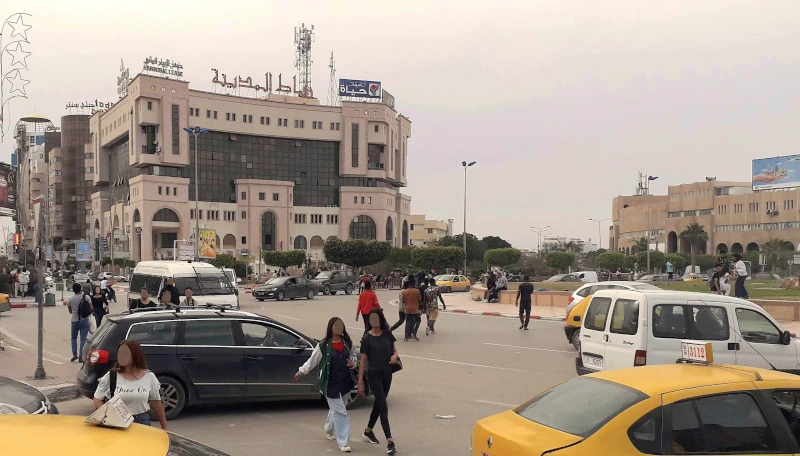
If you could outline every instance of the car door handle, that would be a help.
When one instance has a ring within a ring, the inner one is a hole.
[[[263,358],[260,356],[246,356],[246,360],[251,361],[261,361]]]
[[[739,343],[728,343],[728,350],[736,351],[740,349],[740,347]]]
[[[608,335],[604,335],[604,340],[605,342],[609,342],[609,337]]]
[[[194,360],[198,357],[190,355],[189,355],[183,355],[185,356],[180,356],[180,359],[190,361]]]

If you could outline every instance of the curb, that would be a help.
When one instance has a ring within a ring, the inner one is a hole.
[[[445,310],[444,312],[460,313],[472,315],[491,316],[507,318],[519,318],[519,315],[515,313],[511,314],[512,313],[491,312],[473,311],[462,309],[454,309],[452,310]],[[551,316],[547,316],[531,315],[531,320],[556,321],[565,321],[566,317]]]
[[[65,384],[56,385],[39,389],[42,393],[46,395],[49,400],[54,403],[66,401],[80,397],[80,392],[75,384],[67,383]]]
[[[35,303],[11,303],[11,307],[12,309],[21,308],[37,308],[38,304],[34,302]],[[67,305],[67,301],[62,301],[61,305]],[[47,307],[49,306],[44,306]]]

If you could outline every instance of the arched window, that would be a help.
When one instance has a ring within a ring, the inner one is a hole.
[[[140,213],[138,209],[137,209],[134,211],[133,220],[134,223],[139,223],[141,222],[141,218]]]
[[[275,245],[276,241],[277,229],[276,217],[274,213],[270,212],[266,212],[262,215],[261,222],[261,248],[266,251],[272,251],[276,250]]]
[[[310,246],[312,250],[321,250],[323,247],[324,240],[319,236],[313,236],[310,241]]]
[[[353,219],[350,224],[349,231],[350,239],[358,239],[377,240],[377,230],[375,222],[371,217],[362,215],[363,216],[358,216]]]
[[[223,239],[223,243],[222,248],[226,250],[234,250],[236,247],[236,237],[232,234],[227,234]]]
[[[152,221],[157,222],[178,222],[180,221],[177,215],[173,210],[166,208],[162,208],[154,214]]]
[[[388,217],[386,223],[386,241],[393,242],[393,221],[391,217]]]
[[[407,221],[403,221],[402,232],[402,246],[405,247],[409,245],[409,229]]]
[[[300,235],[301,236],[296,236],[294,240],[294,249],[297,250],[306,250],[307,248],[307,240],[304,236]]]

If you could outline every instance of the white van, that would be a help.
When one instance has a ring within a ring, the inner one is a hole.
[[[798,358],[798,342],[758,305],[738,298],[704,293],[695,293],[660,290],[635,290],[614,289],[597,291],[584,314],[580,335],[580,352],[576,362],[576,369],[579,375],[606,370],[635,366],[676,363],[676,353],[681,353],[681,341],[708,342],[712,344],[714,360],[717,363],[774,369],[795,374],[800,373],[800,362]]]
[[[187,287],[192,289],[194,298],[199,305],[211,304],[239,309],[238,290],[230,281],[225,273],[211,264],[200,262],[174,261],[141,261],[135,267],[131,279],[128,296],[128,305],[140,298],[140,292],[141,288],[147,288],[155,302],[161,290],[166,283],[166,278],[173,278],[182,298]]]
[[[597,272],[593,271],[579,271],[577,272],[573,272],[572,274],[577,276],[582,282],[587,283],[599,282],[599,278]]]

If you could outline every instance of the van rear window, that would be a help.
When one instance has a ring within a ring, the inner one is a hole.
[[[593,434],[622,411],[647,398],[642,392],[626,386],[600,379],[588,377],[580,377],[561,384],[533,399],[516,410],[517,414],[533,422],[570,434],[587,438]]]
[[[599,297],[593,297],[589,305],[584,322],[584,327],[587,329],[599,331],[604,331],[608,315],[611,302],[611,298]]]
[[[131,279],[130,288],[129,286],[130,292],[138,294],[142,288],[147,288],[151,295],[155,296],[158,292],[163,278],[160,276],[141,274],[134,273]]]

